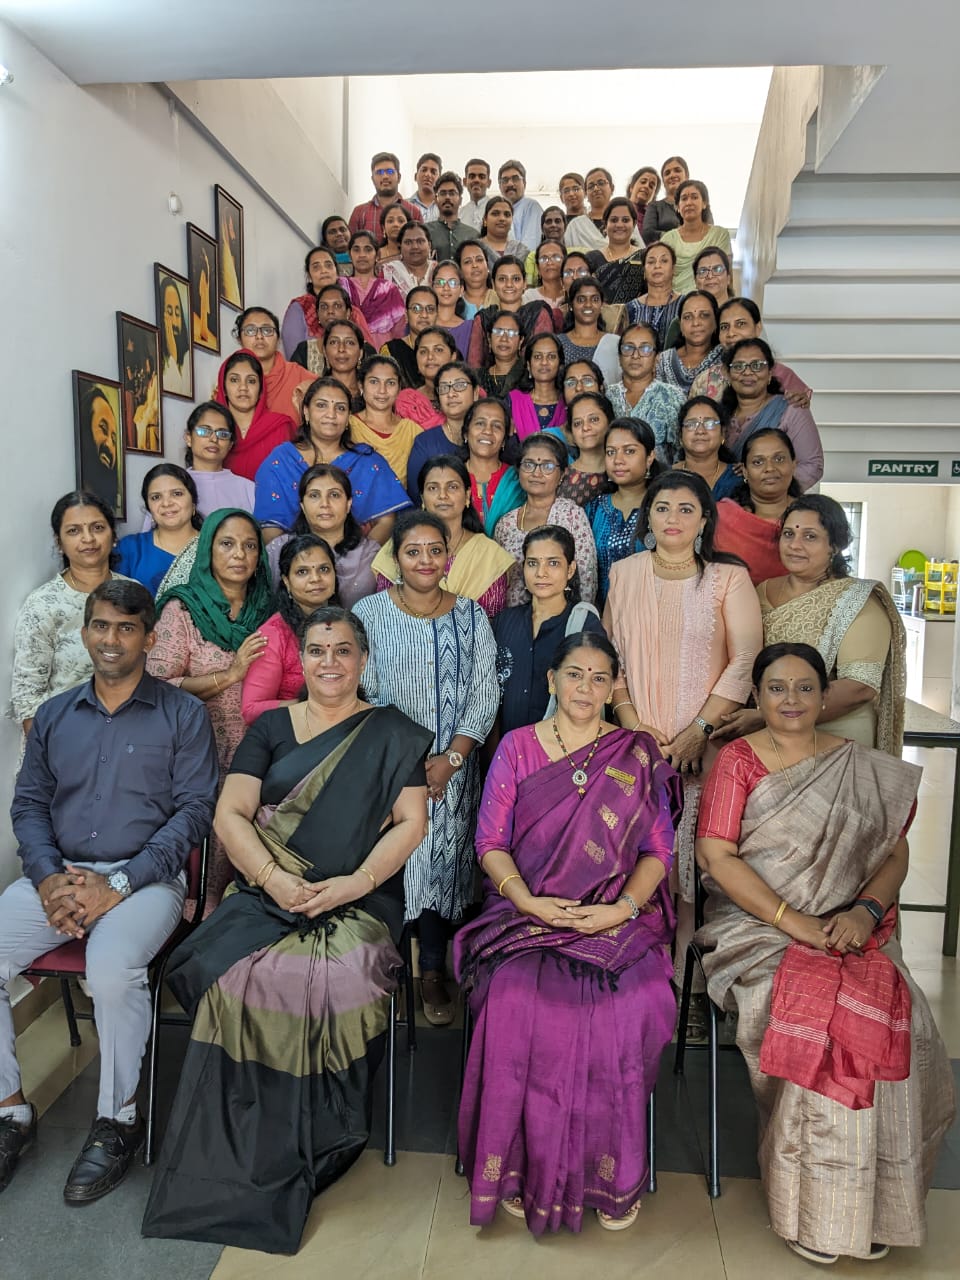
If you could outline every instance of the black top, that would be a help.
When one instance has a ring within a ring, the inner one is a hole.
[[[547,672],[564,635],[573,605],[568,605],[563,613],[542,623],[537,636],[533,638],[532,605],[528,603],[505,609],[491,621],[497,645],[497,672],[502,692],[500,723],[502,733],[543,720],[549,699]],[[602,623],[595,611],[589,611],[586,616],[582,630],[605,634]]]

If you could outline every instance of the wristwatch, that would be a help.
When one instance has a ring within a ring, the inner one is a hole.
[[[124,870],[117,870],[106,876],[106,881],[109,887],[115,892],[126,898],[130,896],[132,891],[128,875]]]
[[[459,751],[451,750],[446,757],[448,762],[452,768],[456,770],[461,768],[464,762],[464,757]]]
[[[701,730],[708,739],[711,736],[715,730],[715,726],[707,722],[702,716],[696,717],[694,722]]]

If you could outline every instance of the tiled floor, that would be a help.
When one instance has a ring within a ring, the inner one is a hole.
[[[286,1258],[176,1241],[142,1240],[138,1229],[152,1173],[138,1164],[115,1194],[82,1210],[64,1208],[59,1191],[92,1117],[96,1094],[96,1042],[91,1024],[82,1024],[83,1046],[71,1051],[59,1003],[30,1026],[18,1040],[26,1090],[43,1112],[39,1141],[0,1200],[0,1280],[57,1280],[80,1271],[104,1280],[208,1280],[298,1280],[326,1276],[342,1280],[441,1280],[496,1275],[501,1280],[580,1277],[592,1269],[606,1279],[689,1273],[699,1280],[792,1280],[813,1275],[811,1265],[789,1253],[769,1229],[756,1169],[754,1109],[739,1054],[721,1054],[723,1196],[708,1200],[701,1175],[705,1112],[704,1054],[691,1054],[685,1079],[677,1081],[665,1059],[657,1095],[659,1192],[645,1199],[636,1227],[619,1235],[603,1232],[590,1217],[581,1232],[534,1240],[519,1222],[501,1214],[489,1229],[470,1228],[466,1183],[454,1174],[456,1086],[460,1032],[422,1028],[418,1053],[409,1059],[400,1034],[396,1168],[382,1164],[382,1091],[378,1089],[372,1145],[348,1175],[316,1201],[298,1256]],[[869,1268],[870,1277],[956,1278],[960,1253],[960,1124],[944,1146],[928,1205],[929,1241],[922,1251],[897,1251]],[[912,869],[905,895],[910,901],[942,901],[952,764],[949,753],[923,752],[925,776],[920,809],[911,835]],[[904,917],[903,953],[932,1005],[960,1081],[960,984],[956,960],[941,956],[942,916],[916,913]],[[161,1115],[175,1086],[186,1033],[174,1028],[166,1031]],[[831,1272],[840,1277],[864,1274],[862,1265],[841,1261]]]

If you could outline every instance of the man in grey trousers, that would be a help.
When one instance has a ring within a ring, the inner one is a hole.
[[[88,595],[82,636],[95,672],[88,682],[52,697],[39,708],[28,737],[10,813],[25,874],[0,895],[0,1192],[5,1188],[36,1133],[37,1113],[22,1093],[8,989],[11,979],[42,954],[70,938],[86,938],[86,977],[93,1000],[102,1061],[96,1121],[68,1176],[63,1195],[68,1204],[83,1204],[107,1194],[123,1179],[145,1133],[134,1099],[152,1014],[146,968],[180,920],[186,892],[184,869],[190,852],[211,829],[219,771],[209,713],[197,698],[145,673],[146,655],[154,644],[155,605],[147,588],[127,579],[109,579]]]

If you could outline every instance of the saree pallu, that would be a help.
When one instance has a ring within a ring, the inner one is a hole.
[[[882,583],[870,579],[841,578],[830,580],[780,606],[768,609],[762,607],[765,645],[787,640],[812,644],[822,656],[829,677],[858,679],[879,687],[876,702],[864,704],[829,724],[823,724],[822,729],[899,757],[902,749],[906,687],[906,637],[903,622],[889,593]],[[847,630],[873,596],[878,600],[890,624],[890,648],[878,680],[874,663],[846,664],[840,672],[837,668],[839,651]]]
[[[737,1043],[746,1061],[759,1114],[759,1162],[772,1227],[777,1234],[821,1252],[868,1258],[872,1241],[893,1246],[921,1245],[925,1237],[924,1203],[941,1140],[951,1123],[955,1109],[949,1060],[925,998],[911,978],[893,937],[880,950],[898,967],[909,989],[912,1004],[910,1076],[902,1082],[877,1081],[873,1107],[856,1111],[798,1085],[762,1073],[758,1062],[768,1023],[773,979],[789,941],[784,933],[741,910],[708,881],[707,920],[697,937],[709,950],[704,958],[709,994],[719,1004],[738,1009]],[[741,823],[740,856],[793,908],[816,916],[832,913],[853,901],[892,850],[906,822],[919,784],[920,768],[850,742],[820,758],[812,770],[809,760],[762,779],[747,799]]]
[[[454,942],[458,977],[465,982],[476,1018],[459,1111],[459,1146],[471,1186],[471,1224],[490,1224],[502,1198],[522,1197],[529,1229],[536,1235],[565,1226],[579,1232],[584,1212],[594,1208],[620,1218],[639,1197],[647,1181],[646,1106],[675,1017],[669,950],[675,921],[665,879],[639,917],[603,934],[586,936],[524,916],[491,889],[478,919],[460,931]],[[594,903],[615,901],[641,855],[651,852],[668,866],[681,799],[678,779],[647,735],[615,732],[601,740],[582,800],[572,785],[568,761],[550,763],[519,782],[511,847],[517,865],[533,894],[556,894]],[[492,768],[487,785],[499,786]]]
[[[372,1079],[382,1058],[391,994],[400,962],[391,936],[402,924],[402,872],[363,899],[312,920],[283,911],[266,894],[238,880],[214,914],[175,952],[168,974],[170,986],[195,1020],[142,1228],[143,1235],[207,1241],[279,1253],[296,1253],[314,1196],[337,1179],[361,1155],[369,1136]],[[282,803],[259,810],[257,835],[283,868],[313,881],[355,869],[378,840],[380,826],[429,743],[430,735],[392,708],[365,712],[273,761],[264,786],[293,782]],[[314,851],[310,857],[292,847],[305,844]]]

